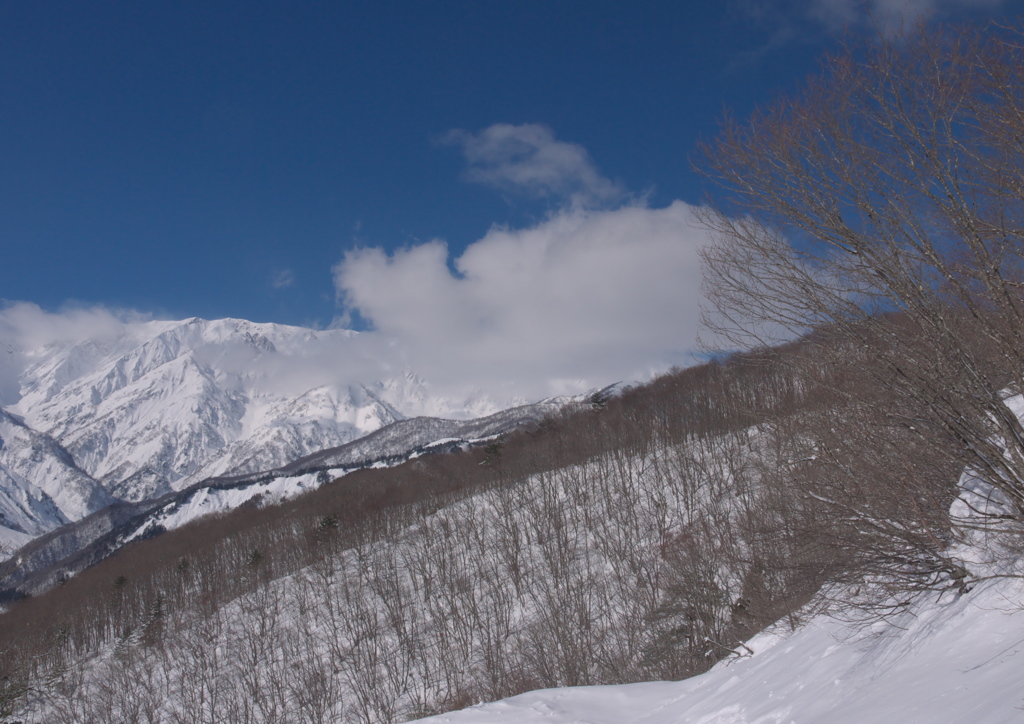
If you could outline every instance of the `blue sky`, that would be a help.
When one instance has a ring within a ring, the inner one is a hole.
[[[516,303],[492,290],[512,281],[482,261],[500,230],[542,236],[567,215],[584,224],[624,206],[665,212],[674,201],[697,204],[703,191],[687,160],[698,138],[712,135],[724,108],[743,118],[755,106],[796,87],[846,28],[863,33],[870,12],[943,20],[983,21],[1019,12],[1022,3],[1009,0],[856,0],[646,2],[313,2],[295,1],[53,2],[0,2],[0,300],[32,303],[54,313],[72,306],[130,309],[162,317],[237,317],[282,323],[399,330],[426,294],[449,294],[444,303],[426,303],[426,317],[468,305]],[[420,288],[414,261],[429,253],[451,276]],[[367,287],[369,278],[383,288],[404,284],[405,298]],[[581,246],[559,272],[580,266],[587,253]],[[456,284],[484,269],[475,291]],[[504,256],[525,237],[505,238]],[[560,241],[538,242],[550,252]]]

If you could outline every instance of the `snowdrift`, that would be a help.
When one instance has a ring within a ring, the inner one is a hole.
[[[844,622],[822,615],[792,633],[779,625],[753,638],[737,656],[724,660],[705,674],[684,681],[543,690],[426,719],[420,722],[462,724],[625,724],[799,724],[815,722],[834,724],[864,724],[869,722],[998,724],[1024,721],[1024,585],[1021,579],[1002,579],[983,582],[972,593],[957,597],[949,593],[919,599],[898,617],[868,625]]]

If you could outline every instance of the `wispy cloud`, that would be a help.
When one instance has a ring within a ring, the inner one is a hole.
[[[281,289],[291,287],[295,282],[295,273],[290,269],[282,269],[274,272],[271,278],[271,286],[276,289]]]
[[[604,177],[597,169],[585,148],[579,145],[557,140],[550,128],[539,124],[495,124],[477,133],[471,133],[464,130],[452,130],[442,138],[442,142],[460,147],[468,163],[466,177],[471,181],[491,186],[505,192],[522,194],[537,198],[550,198],[579,207],[595,208],[619,201],[626,196],[625,189],[619,184]]]
[[[908,27],[937,15],[953,14],[959,11],[988,10],[997,8],[1004,0],[812,0],[809,9],[810,16],[833,29],[854,26],[870,25],[887,30]]]
[[[150,315],[131,310],[109,308],[99,305],[85,306],[69,303],[56,312],[48,312],[34,303],[24,302],[3,302],[0,306],[0,343],[7,343],[26,350],[36,349],[55,343],[79,342],[88,339],[101,339],[119,335],[126,324],[151,319]]]
[[[126,324],[148,320],[151,316],[134,311],[96,306],[87,307],[69,303],[56,312],[47,312],[34,303],[0,301],[0,404],[12,404],[20,398],[20,375],[26,362],[23,352],[58,343],[74,343],[89,339],[100,341],[120,335]]]
[[[727,0],[735,11],[735,17],[762,39],[757,44],[736,54],[728,68],[734,71],[759,62],[766,56],[794,43],[828,44],[836,35],[845,33],[892,34],[933,19],[948,20],[999,12],[1006,0],[782,0]]]

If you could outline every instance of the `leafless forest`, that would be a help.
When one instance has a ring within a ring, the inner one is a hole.
[[[397,468],[353,473],[302,499],[275,508],[242,510],[134,545],[49,593],[17,603],[2,617],[5,718],[25,722],[260,722],[397,721],[543,687],[682,678],[703,671],[722,657],[740,654],[741,641],[768,623],[791,616],[823,585],[891,568],[906,588],[947,585],[958,573],[942,555],[951,531],[947,513],[961,461],[936,455],[925,434],[891,418],[882,400],[868,401],[871,377],[846,373],[814,386],[773,355],[738,357],[670,374],[611,400],[597,400],[493,444],[460,453],[419,458]],[[787,359],[815,354],[815,344],[788,348]],[[862,386],[855,406],[834,390]]]

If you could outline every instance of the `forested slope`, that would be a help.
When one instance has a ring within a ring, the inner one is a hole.
[[[739,357],[674,373],[610,399],[601,398],[476,450],[417,458],[397,468],[359,471],[282,506],[238,511],[135,544],[49,593],[19,602],[0,618],[9,716],[22,721],[396,721],[545,687],[682,678],[705,670],[766,624],[796,613],[825,582],[842,580],[912,545],[935,552],[926,570],[906,572],[916,584],[930,585],[943,574],[938,521],[919,519],[922,503],[936,517],[954,495],[955,461],[907,458],[913,446],[875,405],[857,410],[822,386],[812,386],[773,355]],[[843,527],[852,501],[880,521],[900,516],[896,532]],[[894,475],[850,487],[867,465],[895,471],[903,488],[885,490]],[[857,434],[894,440],[889,448],[867,450]],[[833,425],[859,421],[863,432],[832,437]],[[814,345],[796,345],[788,355],[813,355]],[[841,384],[864,383],[844,374]],[[933,477],[937,466],[952,475]]]

